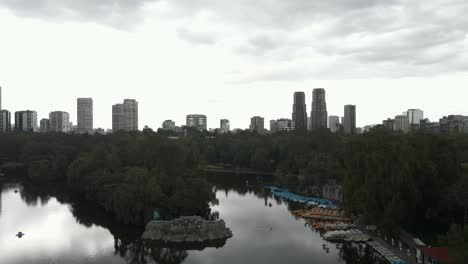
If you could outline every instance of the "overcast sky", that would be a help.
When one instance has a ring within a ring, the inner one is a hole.
[[[139,101],[140,128],[146,125],[157,129],[165,119],[175,120],[178,126],[185,123],[185,114],[198,113],[207,114],[209,127],[217,127],[221,118],[231,119],[231,128],[246,128],[252,115],[264,116],[267,120],[291,116],[294,91],[306,91],[307,111],[311,111],[312,89],[320,86],[326,89],[329,115],[343,115],[344,104],[356,104],[358,126],[380,123],[383,119],[397,115],[409,108],[421,108],[432,121],[448,114],[468,114],[468,0],[330,0],[322,1],[300,0],[35,0],[0,0],[0,84],[3,88],[3,108],[13,111],[29,109],[38,111],[39,118],[47,117],[49,112],[56,110],[68,111],[76,124],[76,97],[90,97],[94,99],[95,127],[111,128],[111,105],[132,97]]]

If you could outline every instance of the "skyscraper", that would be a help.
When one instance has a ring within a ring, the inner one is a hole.
[[[200,131],[208,130],[207,129],[207,119],[206,115],[195,114],[191,114],[186,116],[186,126],[189,127],[193,127]]]
[[[259,134],[263,134],[266,132],[264,126],[264,118],[259,116],[255,116],[251,118],[250,130],[252,131],[256,131]]]
[[[4,133],[11,132],[11,114],[9,111],[5,110],[0,110],[0,133]]]
[[[80,134],[88,133],[91,134],[93,133],[93,102],[92,98],[78,98],[77,101],[77,132]]]
[[[307,113],[305,99],[305,93],[303,92],[295,92],[294,95],[294,100],[292,118],[293,125],[296,130],[306,130],[307,128],[307,120],[308,122]]]
[[[124,130],[124,109],[123,104],[116,104],[112,106],[112,128],[113,132]]]
[[[220,132],[222,133],[226,133],[230,131],[230,121],[227,119],[221,119],[220,122]]]
[[[136,100],[132,99],[125,99],[123,104],[124,130],[129,132],[132,131],[138,131],[138,103]]]
[[[407,115],[399,115],[395,117],[394,122],[394,130],[397,131],[405,133],[408,133],[410,130],[410,125],[409,120]]]
[[[38,128],[37,121],[37,112],[35,111],[25,110],[27,111],[19,111],[15,112],[15,131],[18,132],[36,132]]]
[[[329,128],[332,133],[336,133],[340,131],[340,117],[336,116],[329,116]]]
[[[325,91],[323,88],[318,88],[313,90],[313,99],[312,104],[311,121],[312,123],[311,128],[312,130],[316,129],[327,128],[327,109]]]
[[[343,122],[344,132],[346,134],[356,134],[356,106],[354,105],[345,105],[344,108],[344,118]]]
[[[67,133],[71,131],[71,126],[69,118],[69,114],[68,112],[60,111],[54,111],[49,114],[50,130],[52,132]]]

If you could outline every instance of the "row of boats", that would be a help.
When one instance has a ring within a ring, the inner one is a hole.
[[[309,219],[325,221],[346,222],[351,222],[351,219],[345,216],[344,212],[338,209],[329,209],[325,208],[315,207],[315,208],[303,210],[299,210],[293,211],[293,214],[299,217],[306,218],[304,219]]]

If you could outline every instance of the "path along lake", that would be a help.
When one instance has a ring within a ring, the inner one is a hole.
[[[146,248],[139,238],[144,229],[121,224],[115,221],[111,215],[105,213],[98,207],[88,202],[73,196],[62,186],[35,186],[28,184],[1,183],[0,212],[0,263],[10,264],[37,263],[41,264],[58,263],[170,263],[194,263],[198,264],[217,263],[229,264],[248,263],[318,263],[323,264],[380,263],[365,246],[361,247],[351,244],[336,244],[326,243],[317,232],[311,230],[304,219],[297,218],[291,212],[296,205],[274,198],[269,193],[264,191],[261,184],[250,184],[243,179],[224,181],[220,177],[212,182],[216,192],[217,201],[211,205],[213,211],[219,213],[219,218],[224,220],[235,235],[219,248],[206,248],[202,250],[187,250],[172,248]],[[22,238],[15,237],[19,231],[25,234]],[[323,248],[324,243],[329,249],[328,254]]]

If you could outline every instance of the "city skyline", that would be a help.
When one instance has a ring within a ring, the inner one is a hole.
[[[455,7],[443,0],[423,4],[397,1],[334,1],[321,3],[301,0],[281,1],[256,1],[254,5],[234,3],[226,0],[212,1],[123,1],[119,0],[104,1],[109,5],[85,1],[75,5],[68,1],[45,1],[26,6],[22,1],[4,1],[0,3],[0,28],[2,35],[0,82],[2,89],[2,108],[12,111],[34,109],[40,118],[57,109],[69,112],[74,124],[77,117],[74,101],[80,97],[92,97],[94,101],[94,127],[111,128],[110,106],[126,98],[135,98],[140,104],[139,129],[145,126],[158,127],[166,118],[182,125],[188,113],[203,113],[209,117],[208,127],[217,127],[220,118],[230,119],[232,128],[248,128],[250,115],[257,114],[268,120],[291,117],[291,105],[283,103],[295,91],[304,91],[310,115],[311,91],[318,86],[327,89],[327,108],[329,115],[341,115],[343,105],[354,104],[359,107],[358,126],[380,123],[383,117],[393,116],[402,109],[424,109],[426,115],[431,121],[452,113],[468,115],[466,104],[468,77],[466,73],[468,57],[467,26],[463,15],[468,3],[461,2]],[[289,20],[282,19],[284,12],[288,13]]]

